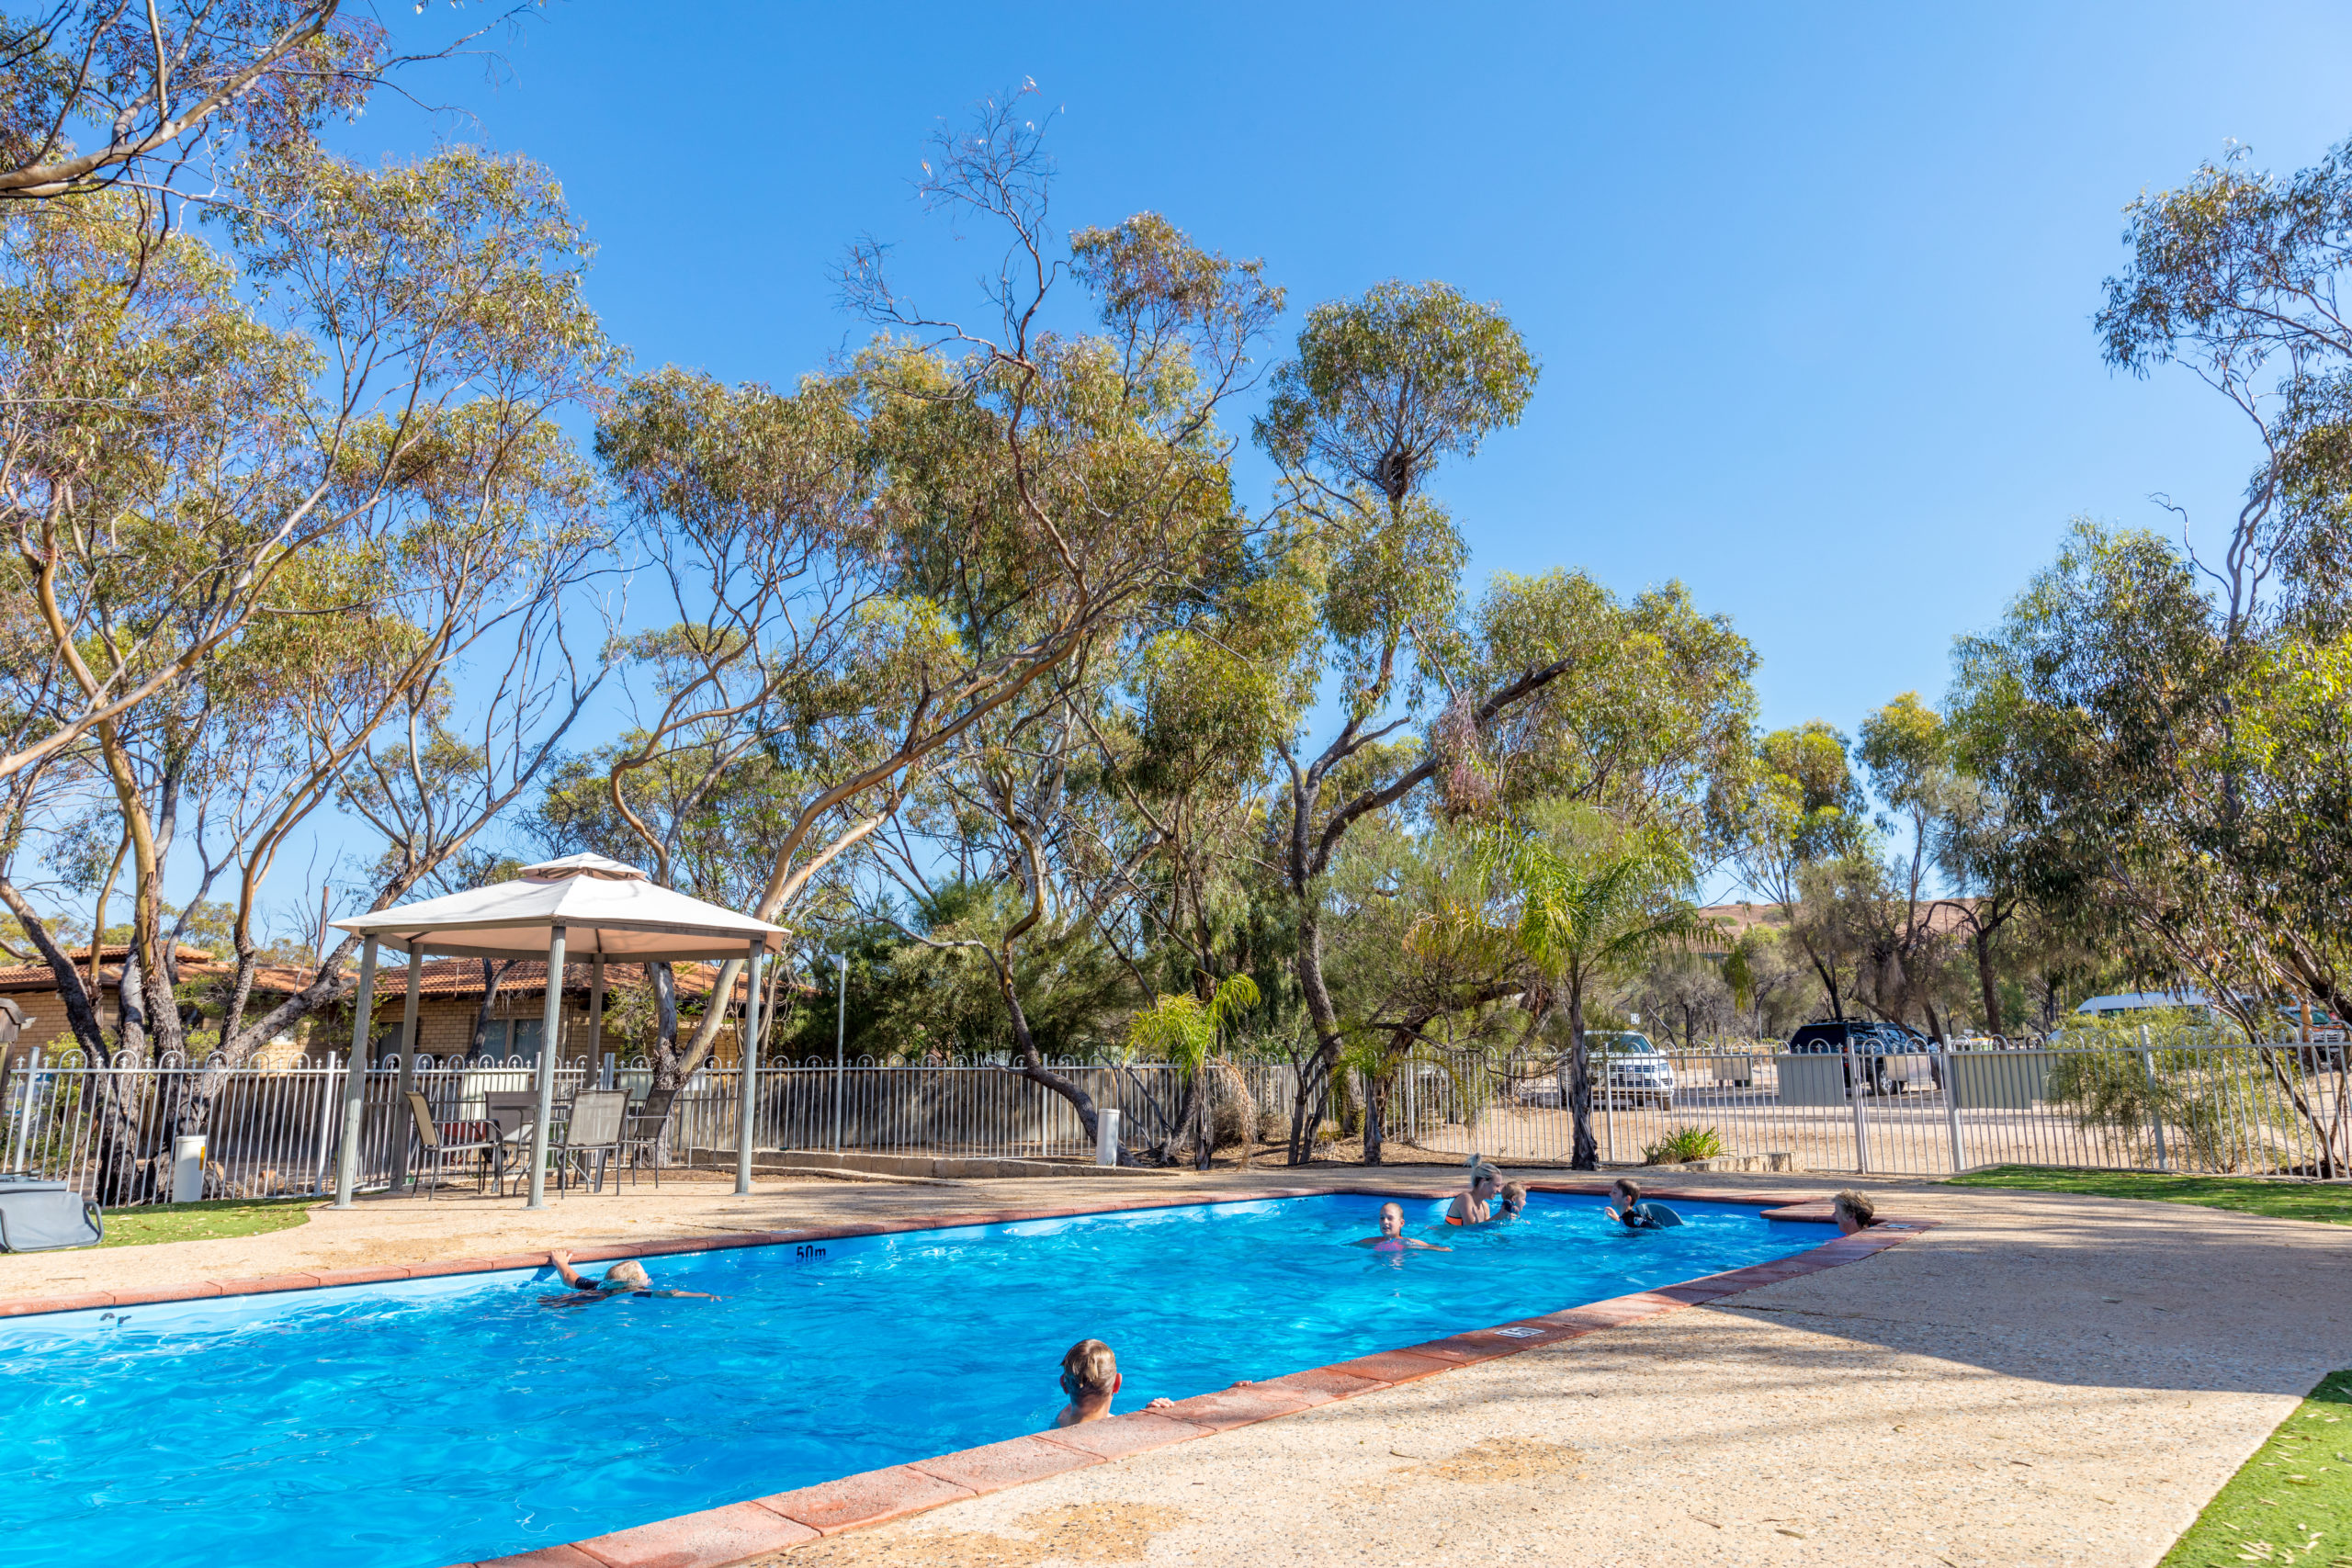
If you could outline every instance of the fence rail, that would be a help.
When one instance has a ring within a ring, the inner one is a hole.
[[[2285,1042],[2131,1049],[2053,1044],[1878,1056],[1790,1054],[1772,1042],[1720,1042],[1703,1050],[1590,1053],[1589,1124],[1602,1164],[1635,1164],[1676,1134],[1710,1137],[1721,1153],[1806,1170],[1940,1176],[1992,1164],[2026,1163],[2190,1172],[2352,1176],[2352,1093],[2345,1044]],[[99,1062],[33,1052],[0,1079],[0,1170],[59,1179],[108,1205],[169,1201],[177,1142],[200,1135],[204,1197],[318,1196],[332,1190],[347,1069],[336,1060],[231,1068],[218,1062]],[[759,1067],[753,1091],[753,1149],[862,1151],[1066,1159],[1091,1157],[1094,1146],[1069,1101],[1001,1063],[899,1064],[813,1060]],[[1506,1164],[1567,1164],[1575,1155],[1575,1074],[1564,1053],[1405,1061],[1381,1084],[1321,1085],[1323,1136],[1377,1105],[1387,1145],[1453,1159],[1477,1152]],[[1193,1158],[1205,1148],[1250,1148],[1285,1137],[1299,1081],[1288,1065],[1240,1061],[1194,1074],[1170,1064],[1055,1064],[1098,1105],[1121,1111],[1121,1143],[1133,1155]],[[698,1071],[678,1094],[658,1161],[672,1166],[733,1156],[741,1115],[741,1076],[732,1068]],[[413,1134],[395,1066],[365,1068],[360,1103],[359,1187],[383,1189],[409,1166]],[[441,1122],[478,1119],[485,1094],[532,1088],[535,1064],[509,1058],[418,1060],[410,1079]],[[650,1066],[607,1058],[554,1067],[559,1101],[593,1084],[646,1091]]]

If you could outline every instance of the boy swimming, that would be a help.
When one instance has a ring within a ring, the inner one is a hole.
[[[1386,1252],[1401,1252],[1410,1249],[1452,1250],[1445,1247],[1403,1235],[1404,1212],[1400,1203],[1391,1201],[1384,1204],[1379,1213],[1380,1235],[1374,1237],[1359,1239],[1350,1244]]]

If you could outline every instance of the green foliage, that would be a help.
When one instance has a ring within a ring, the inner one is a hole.
[[[1538,367],[1499,307],[1477,304],[1442,282],[1408,285],[1391,279],[1357,299],[1316,306],[1298,337],[1298,356],[1277,370],[1266,412],[1255,425],[1259,441],[1286,469],[1326,473],[1337,485],[1364,485],[1396,508],[1417,491],[1440,455],[1471,456],[1488,432],[1516,423],[1537,381]]]
[[[1716,1128],[1694,1126],[1679,1127],[1662,1138],[1645,1146],[1644,1162],[1648,1165],[1670,1165],[1713,1158],[1724,1154],[1724,1146]]]
[[[2136,1162],[2155,1163],[2155,1127],[2161,1121],[2170,1158],[2212,1171],[2274,1168],[2281,1157],[2263,1126],[2294,1111],[2253,1052],[2198,1050],[2215,1042],[2217,1032],[2208,1021],[2182,1010],[2151,1010],[2132,1019],[2101,1019],[2069,1024],[2052,1063],[2046,1092],[2051,1103],[2065,1108],[2083,1130],[2100,1129],[2123,1141]]]
[[[1147,1059],[1170,1061],[1195,1072],[1214,1055],[1222,1036],[1245,1010],[1259,1005],[1259,989],[1247,975],[1232,975],[1219,983],[1208,1002],[1190,992],[1157,996],[1149,1006],[1135,1013],[1128,1022],[1128,1048]]]

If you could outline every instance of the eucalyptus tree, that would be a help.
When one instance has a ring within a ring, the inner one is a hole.
[[[1843,1020],[1849,997],[1849,970],[1838,945],[1806,909],[1807,883],[1817,882],[1822,868],[1870,852],[1873,841],[1865,796],[1852,768],[1849,739],[1826,722],[1818,719],[1758,737],[1738,813],[1734,862],[1747,884],[1787,915],[1789,934],[1819,983],[1831,1018]]]
[[[380,728],[404,715],[413,729],[447,712],[445,680],[465,660],[509,649],[466,711],[503,712],[534,770],[589,683],[549,637],[566,593],[601,553],[594,486],[554,423],[556,411],[594,395],[614,355],[579,295],[584,245],[551,183],[526,163],[456,150],[370,174],[322,159],[249,171],[270,197],[232,221],[229,254],[173,235],[135,295],[109,288],[93,262],[136,242],[106,201],[31,207],[8,216],[18,286],[0,313],[0,374],[65,395],[0,415],[0,491],[20,547],[6,572],[30,611],[13,628],[40,657],[0,672],[0,708],[21,761],[9,787],[69,757],[104,779],[133,874],[137,1046],[179,1044],[162,899],[178,785],[203,719],[254,751],[254,795],[236,834],[242,965],[250,979],[254,900],[288,832],[345,785]],[[375,879],[376,901],[394,899],[481,827],[479,815],[402,836]],[[345,992],[334,954],[301,992],[221,1041],[232,1056]],[[96,1031],[69,964],[35,931],[86,1044]],[[0,897],[21,919],[38,920],[23,892],[0,874]]]
[[[10,651],[36,655],[19,669],[47,671],[0,735],[0,782],[12,778],[181,681],[275,604],[287,562],[348,532],[366,501],[330,458],[362,423],[403,407],[430,423],[447,388],[469,380],[471,350],[429,322],[418,284],[446,265],[456,315],[481,273],[461,253],[481,250],[480,174],[449,156],[416,167],[446,174],[447,233],[412,211],[399,232],[383,232],[388,214],[358,175],[321,151],[317,133],[329,119],[355,116],[388,72],[469,45],[479,31],[424,55],[392,55],[381,27],[330,0],[61,1],[0,13],[0,502],[12,552]],[[345,209],[345,243],[372,229],[389,243],[357,245],[335,290],[369,290],[404,319],[369,323],[346,308],[328,325],[316,286],[292,308],[303,323],[242,299],[284,280],[277,269],[337,256],[322,215]],[[184,231],[191,205],[252,241],[243,276]],[[117,644],[117,657],[83,665],[65,658],[73,644],[96,638]],[[296,389],[322,372],[328,383],[305,401]]]
[[[783,918],[821,872],[887,823],[919,775],[1005,708],[1049,688],[1074,659],[1133,637],[1144,609],[1227,555],[1251,525],[1233,508],[1220,410],[1252,381],[1252,355],[1282,300],[1257,265],[1206,252],[1154,213],[1056,239],[1042,131],[1016,100],[987,106],[971,132],[942,138],[926,167],[925,197],[1001,235],[1005,247],[977,324],[925,311],[896,290],[878,244],[854,249],[844,270],[844,293],[884,333],[837,372],[806,378],[790,394],[668,370],[632,384],[599,432],[599,446],[655,565],[671,626],[638,647],[637,746],[611,770],[616,808],[626,815],[625,777],[680,745],[718,749],[754,736],[807,780],[769,856],[755,912]],[[1092,330],[1056,330],[1064,283],[1074,283],[1093,312]]]

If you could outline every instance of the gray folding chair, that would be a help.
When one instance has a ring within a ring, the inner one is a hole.
[[[643,1100],[628,1112],[622,1140],[622,1154],[629,1168],[634,1186],[638,1165],[641,1159],[651,1166],[658,1190],[662,1152],[662,1145],[677,1091],[673,1089],[650,1090]]]
[[[504,1147],[500,1168],[512,1165],[522,1175],[527,1178],[532,1126],[537,1117],[537,1097],[535,1090],[487,1091],[482,1096],[485,1116],[492,1124],[492,1134]],[[502,1173],[501,1192],[504,1191]]]
[[[435,1119],[424,1093],[412,1089],[405,1094],[422,1155],[432,1162],[433,1185],[425,1190],[429,1201],[438,1185],[447,1158],[454,1155],[476,1155],[477,1192],[481,1190],[486,1170],[495,1171],[500,1176],[500,1190],[503,1191],[503,1174],[505,1142],[499,1136],[495,1121],[451,1123],[447,1136]],[[423,1185],[422,1158],[411,1172],[413,1182]]]
[[[595,1157],[595,1186],[601,1190],[606,1161],[617,1161],[621,1154],[628,1100],[626,1089],[582,1089],[574,1096],[560,1143],[554,1145],[559,1190],[562,1189],[566,1169],[576,1169],[585,1183],[589,1176],[588,1159]],[[614,1170],[615,1190],[617,1193],[617,1169]]]

